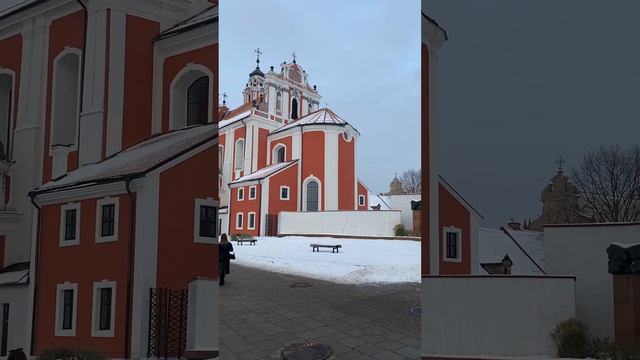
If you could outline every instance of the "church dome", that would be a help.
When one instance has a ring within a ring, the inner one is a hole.
[[[258,65],[249,75],[249,77],[258,76],[263,77],[265,76],[263,72],[260,69]]]

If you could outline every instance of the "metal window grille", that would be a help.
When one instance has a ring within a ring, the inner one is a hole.
[[[199,235],[203,237],[214,237],[217,235],[216,226],[216,208],[211,206],[206,206],[202,205],[200,208],[200,214]]]
[[[112,288],[100,288],[100,296],[99,319],[99,330],[111,330],[111,322],[112,292]]]
[[[110,236],[114,235],[115,227],[115,204],[102,205],[101,235],[102,236]]]
[[[191,84],[187,91],[187,126],[199,124],[207,124],[208,109],[209,85],[209,80],[206,76],[198,79]]]
[[[75,240],[76,238],[76,213],[77,215],[76,209],[70,209],[65,211],[65,240]]]
[[[315,181],[310,181],[307,185],[307,200],[306,198],[307,206],[307,211],[312,211],[314,212],[319,210],[319,194],[318,183]]]
[[[447,258],[456,259],[458,258],[458,233],[448,232],[446,234],[446,254]]]
[[[74,290],[70,289],[65,289],[67,290],[63,290],[63,303],[62,326],[62,330],[68,330],[72,329],[73,323],[73,308],[74,294]]]

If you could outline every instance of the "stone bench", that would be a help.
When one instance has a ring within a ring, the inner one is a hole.
[[[250,238],[246,238],[244,239],[237,239],[233,240],[236,241],[237,245],[241,245],[246,242],[247,242],[251,245],[255,245],[257,240],[255,239]]]
[[[343,246],[339,245],[328,245],[314,244],[310,244],[310,247],[312,247],[312,252],[319,252],[319,248],[321,247],[326,248],[332,248],[332,253],[337,252],[339,252],[339,249]]]

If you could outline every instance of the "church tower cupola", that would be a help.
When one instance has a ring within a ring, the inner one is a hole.
[[[243,93],[245,103],[250,102],[256,104],[256,107],[260,109],[265,100],[265,74],[261,71],[260,66],[260,56],[262,53],[259,48],[255,50],[256,55],[256,67],[249,75],[249,81]]]

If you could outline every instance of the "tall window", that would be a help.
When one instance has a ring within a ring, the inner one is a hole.
[[[244,139],[240,139],[236,142],[235,149],[235,169],[238,170],[242,170],[244,166],[244,160],[245,144]]]
[[[218,153],[218,163],[219,173],[222,173],[223,171],[224,153],[224,146],[220,145],[219,144]]]
[[[71,330],[73,327],[73,317],[74,295],[74,289],[64,289],[63,292],[62,321],[62,330]]]
[[[459,259],[459,240],[457,232],[446,232],[446,258],[451,259]]]
[[[76,240],[77,213],[77,209],[69,209],[65,211],[65,225],[64,240],[69,241]]]
[[[67,147],[76,144],[77,126],[79,117],[80,65],[80,56],[79,52],[70,52],[60,57],[55,61],[54,68],[54,76],[52,116],[52,135],[51,146],[66,146]]]
[[[112,288],[108,287],[99,289],[99,324],[98,329],[102,331],[107,330],[111,330],[111,321],[112,313],[111,315],[112,299]]]
[[[10,150],[11,126],[11,122],[13,110],[13,76],[8,74],[0,74],[0,160],[5,160],[9,158]]]
[[[199,235],[202,237],[216,237],[216,207],[211,206],[200,205],[200,216]]]
[[[281,111],[282,107],[282,96],[281,92],[277,92],[276,97],[276,110],[277,110]]]
[[[298,117],[298,103],[297,99],[293,98],[295,99],[292,99],[291,107],[292,105],[291,114],[291,119],[297,119]]]
[[[306,188],[306,210],[312,212],[319,211],[319,184],[314,180],[312,180],[307,183]]]
[[[187,91],[187,126],[199,124],[207,124],[208,108],[209,86],[209,79],[206,75],[192,82]]]
[[[101,236],[105,237],[114,235],[115,225],[115,204],[107,204],[102,206]]]

